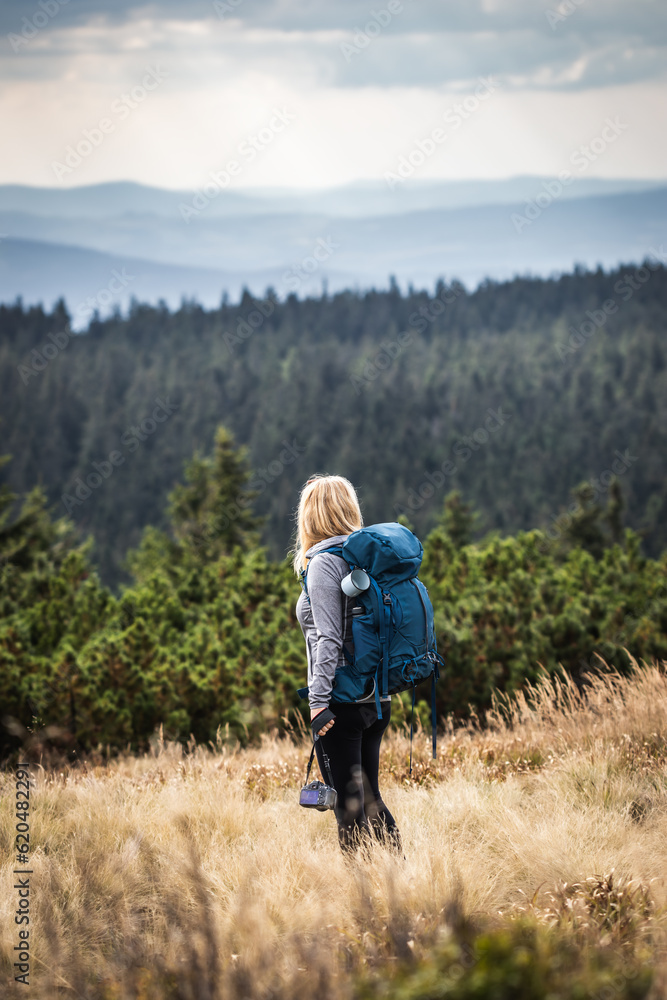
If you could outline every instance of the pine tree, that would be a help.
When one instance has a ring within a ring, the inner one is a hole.
[[[186,482],[175,487],[168,496],[168,512],[171,528],[171,535],[151,526],[145,528],[139,548],[126,554],[125,566],[137,580],[146,580],[158,567],[172,574],[183,568],[210,563],[231,552],[237,546],[246,551],[258,544],[258,530],[261,520],[251,512],[250,505],[257,494],[248,484],[252,474],[247,465],[247,448],[235,446],[233,436],[223,425],[216,430],[213,455],[203,457],[199,451],[185,466],[184,475]]]
[[[609,498],[604,516],[604,519],[610,530],[612,543],[621,544],[623,540],[623,511],[625,506],[620,483],[617,478],[611,481],[609,488]]]
[[[565,527],[564,536],[569,543],[574,547],[578,546],[587,550],[596,558],[601,558],[605,545],[605,537],[601,527],[601,521],[603,517],[603,508],[594,499],[595,494],[592,486],[586,481],[581,483],[570,491],[573,499],[576,503],[576,509]]]
[[[248,450],[244,447],[236,448],[232,434],[223,426],[219,426],[215,436],[214,451],[212,457],[202,457],[198,452],[187,465],[185,471],[186,485],[178,485],[169,496],[169,515],[176,539],[197,554],[198,558],[205,562],[214,561],[219,555],[229,553],[237,545],[246,549],[257,542],[256,532],[260,521],[248,508],[258,493],[247,485],[251,475],[247,465]]]
[[[44,490],[39,486],[34,487],[23,499],[16,515],[12,520],[12,512],[19,498],[4,482],[0,487],[0,569],[4,571],[13,566],[22,572],[32,569],[38,562],[61,562],[67,552],[79,547],[74,524],[67,518],[51,519]],[[11,460],[11,455],[0,456],[0,469]],[[92,545],[91,539],[82,546],[88,550]]]
[[[449,491],[445,499],[441,522],[444,529],[457,549],[471,543],[473,529],[476,518],[476,514],[472,510],[471,505],[463,501],[460,490]]]

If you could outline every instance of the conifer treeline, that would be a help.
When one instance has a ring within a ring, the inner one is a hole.
[[[643,266],[628,265],[609,272],[579,269],[558,278],[486,282],[470,294],[458,282],[439,283],[435,291],[345,293],[300,301],[293,295],[281,303],[270,289],[261,301],[244,294],[241,303],[207,311],[187,300],[178,311],[134,303],[128,316],[93,321],[84,335],[71,335],[62,303],[50,313],[16,304],[0,307],[0,435],[12,461],[1,471],[6,482],[21,493],[40,482],[56,513],[70,515],[82,532],[95,537],[94,558],[108,584],[130,579],[121,569],[125,552],[138,544],[144,525],[166,526],[166,497],[194,452],[210,453],[216,428],[223,423],[248,450],[253,475],[226,512],[231,524],[250,503],[264,519],[261,537],[273,559],[284,557],[293,527],[292,516],[299,487],[315,471],[345,473],[359,488],[367,522],[393,519],[403,511],[422,535],[435,526],[446,493],[457,488],[479,513],[475,536],[541,527],[557,535],[578,508],[569,491],[588,479],[599,503],[607,503],[612,476],[621,480],[625,523],[641,534],[646,554],[656,557],[667,545],[665,458],[667,452],[666,269],[649,257]]]

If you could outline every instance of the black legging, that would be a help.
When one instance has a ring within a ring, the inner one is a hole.
[[[333,727],[325,734],[317,739],[315,745],[322,780],[337,789],[338,803],[335,811],[340,845],[344,852],[352,851],[361,845],[365,835],[372,835],[401,851],[401,838],[396,822],[381,798],[378,785],[379,754],[382,737],[390,721],[391,702],[382,702],[382,719],[378,719],[375,705],[361,705],[331,701],[329,707],[336,717]]]

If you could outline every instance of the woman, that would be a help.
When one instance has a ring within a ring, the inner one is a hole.
[[[321,551],[332,545],[341,545],[350,533],[362,527],[363,522],[357,495],[351,483],[342,476],[317,476],[309,480],[301,492],[297,518],[297,538],[293,565],[298,576],[308,565],[307,596],[303,590],[296,604],[296,613],[306,641],[310,714],[314,733],[320,735],[316,742],[316,753],[323,780],[337,790],[338,804],[335,811],[340,845],[345,853],[356,849],[367,836],[372,835],[401,851],[401,837],[394,819],[382,800],[378,786],[379,753],[382,737],[390,721],[391,698],[383,699],[382,719],[378,719],[373,694],[362,702],[350,703],[337,702],[331,695],[336,668],[346,664],[342,646],[352,652],[352,609],[354,601],[343,594],[340,584],[349,571],[347,563],[339,555]]]

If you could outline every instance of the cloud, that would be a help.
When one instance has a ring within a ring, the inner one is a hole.
[[[472,32],[461,35],[447,33],[380,37],[365,49],[345,48],[347,66],[337,65],[334,82],[340,86],[389,85],[448,86],[466,90],[481,76],[492,75],[498,78],[506,89],[536,89],[573,90],[647,80],[667,74],[667,48],[644,45],[601,33],[595,41],[586,43],[579,35],[569,34],[553,39],[525,28],[505,31],[501,44],[495,32]]]
[[[536,32],[554,34],[546,15],[561,8],[564,0],[447,0],[401,0],[402,11],[392,20],[388,30],[396,33],[421,31],[474,32],[479,30],[505,32],[534,25]],[[373,10],[387,8],[388,0],[338,0],[334,3],[324,3],[320,0],[226,0],[234,18],[246,25],[305,31],[328,30],[353,30],[367,20]],[[619,36],[637,35],[646,42],[659,39],[664,43],[667,26],[658,0],[639,0],[630,7],[625,0],[569,0],[574,13],[556,26],[561,32],[609,29]],[[130,20],[183,20],[200,21],[218,17],[213,0],[162,0],[158,4],[127,0],[52,0],[61,6],[56,19],[63,25],[82,25],[102,16],[108,24],[118,24]],[[3,0],[0,10],[0,32],[19,31],[22,18],[39,9],[38,0]],[[223,17],[229,21],[232,15],[225,12]]]
[[[515,8],[483,12],[478,9],[476,26],[469,24],[477,6],[433,11],[434,24],[427,30],[418,30],[425,12],[393,0],[393,16],[380,3],[344,24],[343,9],[354,7],[359,14],[359,4],[336,6],[336,27],[332,15],[320,16],[318,24],[308,24],[309,5],[301,12],[286,4],[282,27],[271,25],[274,0],[240,0],[230,21],[215,17],[212,4],[207,5],[208,20],[192,17],[201,4],[164,3],[162,17],[156,17],[154,7],[142,9],[115,7],[85,19],[73,0],[33,37],[20,43],[18,53],[3,62],[3,78],[56,80],[63,74],[63,64],[73,60],[114,55],[120,59],[145,53],[177,63],[184,86],[206,66],[216,81],[232,81],[251,66],[266,74],[303,86],[366,87],[428,87],[467,92],[481,76],[495,76],[506,89],[580,90],[667,77],[667,44],[662,43],[658,24],[647,40],[641,34],[649,25],[639,16],[631,34],[623,34],[612,21],[593,29],[573,31],[567,22],[552,31],[541,11],[534,11],[521,22]],[[584,18],[586,0],[565,21]],[[253,20],[243,18],[246,6],[254,12]],[[448,20],[453,22],[448,31],[438,24]],[[11,45],[16,48],[18,35],[13,32]],[[493,29],[489,20],[499,22]]]
[[[378,176],[434,126],[450,103],[473,92],[481,78],[492,78],[501,96],[427,166],[427,176],[492,176],[556,170],[577,135],[590,138],[607,115],[623,112],[632,122],[631,138],[603,168],[612,176],[659,176],[661,97],[667,72],[667,40],[661,1],[638,0],[632,8],[616,0],[371,0],[364,2],[308,0],[224,0],[232,13],[200,0],[165,0],[158,4],[72,0],[4,0],[0,7],[0,45],[8,54],[0,63],[0,114],[6,134],[21,137],[4,153],[1,180],[31,179],[31,183],[54,183],[50,163],[104,116],[121,94],[137,86],[150,65],[160,64],[169,77],[78,171],[76,183],[127,177],[168,186],[196,185],[209,169],[219,169],[249,132],[263,127],[274,106],[281,103],[298,113],[298,123],[243,175],[243,184],[322,184]],[[45,20],[14,51],[8,37]],[[566,1],[572,13],[551,26],[548,11],[563,10]],[[484,149],[495,148],[493,163],[484,162]]]
[[[667,70],[667,28],[658,3],[642,0],[631,9],[616,0],[540,0],[461,0],[444,4],[439,0],[382,0],[375,4],[338,0],[334,5],[304,0],[217,0],[213,2],[169,0],[147,5],[125,0],[104,3],[81,0],[40,0],[44,7],[21,0],[5,0],[0,7],[1,44],[15,55],[4,64],[4,78],[58,79],[58,59],[149,51],[156,57],[177,58],[186,77],[188,59],[204,59],[208,66],[216,65],[217,79],[235,77],[241,67],[253,66],[277,77],[340,87],[389,86],[424,86],[466,90],[480,75],[497,74],[508,88],[579,89],[663,77]],[[565,9],[571,12],[555,25],[546,15]]]

